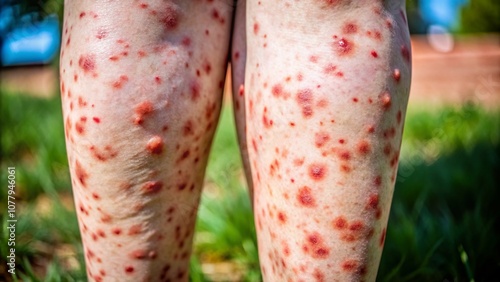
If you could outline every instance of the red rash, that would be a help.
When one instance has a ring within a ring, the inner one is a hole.
[[[281,221],[279,222],[283,224],[287,222],[287,218],[286,214],[282,212],[278,212],[278,220]]]
[[[354,260],[347,260],[343,262],[342,262],[341,266],[344,271],[349,272],[353,272],[357,270],[358,266],[358,262]]]
[[[95,56],[93,55],[81,55],[79,59],[79,65],[84,71],[86,73],[94,71],[95,67]]]
[[[382,106],[382,107],[384,110],[388,110],[390,107],[392,103],[391,102],[391,97],[389,93],[387,92],[385,92],[380,95],[380,99]]]
[[[163,152],[163,148],[164,144],[162,138],[159,136],[154,136],[148,141],[147,146],[146,145],[148,151],[152,154],[159,155]]]
[[[142,187],[142,191],[146,194],[153,194],[158,192],[162,189],[163,185],[163,183],[159,181],[147,181]]]
[[[326,171],[326,166],[322,164],[312,164],[309,168],[309,176],[314,180],[319,181],[324,179]]]
[[[303,206],[308,207],[314,207],[316,206],[316,202],[311,192],[311,188],[307,186],[303,186],[305,187],[300,188],[297,194],[297,199],[299,203]]]
[[[277,84],[272,87],[272,94],[276,97],[280,97],[283,93],[283,87],[279,84]]]
[[[125,75],[121,75],[118,80],[117,80],[112,84],[113,88],[117,89],[121,89],[124,83],[126,83],[128,81],[128,77]]]
[[[393,77],[396,82],[399,83],[401,76],[400,70],[399,69],[395,69],[393,73]]]
[[[170,6],[168,6],[165,11],[163,16],[160,21],[164,26],[167,30],[171,30],[176,28],[178,25],[178,18],[179,16],[177,11],[174,7]]]
[[[346,23],[343,27],[342,29],[343,33],[348,34],[353,34],[357,32],[358,28],[356,24],[352,23]]]
[[[75,173],[77,178],[81,184],[85,187],[88,176],[89,176],[85,170],[84,170],[79,161],[76,161],[75,164]]]
[[[409,63],[410,61],[410,53],[408,49],[409,48],[404,45],[402,45],[401,48],[401,53],[404,59]]]
[[[305,118],[309,118],[313,115],[313,111],[312,107],[313,103],[312,91],[309,89],[304,89],[299,91],[296,97],[296,100],[299,105],[302,109],[302,113]]]
[[[334,42],[334,48],[338,55],[339,56],[344,56],[351,55],[354,51],[354,44],[348,40],[344,38],[342,38],[337,41]]]
[[[335,229],[339,229],[340,230],[346,228],[348,226],[348,222],[347,221],[343,216],[340,216],[333,220],[333,225]]]
[[[135,109],[136,117],[134,121],[134,124],[141,125],[139,124],[143,124],[145,116],[153,112],[154,108],[152,103],[148,101],[144,101],[137,105]]]
[[[366,155],[370,153],[370,149],[371,147],[368,141],[364,140],[363,140],[358,143],[357,148],[358,152],[362,155]]]
[[[257,35],[259,31],[259,24],[257,23],[256,22],[253,26],[253,31],[255,35]]]
[[[318,259],[325,259],[329,256],[330,252],[330,249],[324,244],[323,239],[319,233],[315,232],[313,233],[308,235],[302,248],[306,253],[310,254],[313,258]]]
[[[330,135],[328,133],[324,132],[319,132],[315,134],[315,143],[316,147],[320,148],[321,147],[327,143],[330,139]]]
[[[371,50],[371,53],[372,57],[377,58],[378,58],[378,53],[377,52],[373,50],[372,52]]]

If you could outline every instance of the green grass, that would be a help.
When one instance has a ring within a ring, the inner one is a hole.
[[[486,281],[500,273],[500,211],[498,207],[500,180],[500,111],[487,111],[476,105],[469,104],[458,108],[443,108],[427,110],[409,108],[396,187],[378,281]],[[2,93],[0,110],[1,152],[1,183],[7,183],[7,166],[16,166],[18,218],[16,254],[18,261],[17,269],[18,277],[10,277],[6,272],[5,258],[7,254],[6,212],[6,189],[0,189],[0,207],[3,227],[0,234],[0,281],[86,281],[82,251],[76,218],[71,208],[71,190],[66,158],[59,97],[46,100]],[[191,261],[191,281],[209,281],[212,276],[203,272],[203,265],[231,262],[242,281],[260,281],[255,232],[250,205],[243,179],[231,110],[227,106],[222,114],[206,175],[207,188],[203,196],[198,218],[194,252]]]

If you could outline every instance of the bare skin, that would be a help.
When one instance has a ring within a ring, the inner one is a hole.
[[[192,237],[208,153],[219,114],[224,74],[229,53],[233,69],[233,100],[240,144],[253,199],[262,273],[265,281],[374,281],[381,255],[395,178],[410,82],[410,46],[403,1],[310,0],[291,3],[284,1],[239,1],[234,8],[232,1],[156,1],[111,2],[66,1],[61,57],[61,86],[68,155],[79,222],[83,240],[89,281],[187,281]]]

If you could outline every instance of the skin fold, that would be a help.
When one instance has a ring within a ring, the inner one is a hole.
[[[83,243],[89,281],[187,281],[193,233],[208,154],[220,112],[225,73],[229,57],[232,66],[233,102],[240,146],[254,209],[262,274],[265,281],[374,281],[382,251],[395,180],[411,75],[411,51],[403,1],[376,1],[360,0],[246,1],[198,0],[188,1],[66,1],[60,67],[62,102],[67,149],[75,202]]]

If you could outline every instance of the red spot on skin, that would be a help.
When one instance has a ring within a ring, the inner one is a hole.
[[[299,203],[303,206],[308,207],[314,207],[316,206],[316,202],[311,192],[311,188],[307,186],[303,186],[305,187],[300,188],[297,194],[297,199]]]
[[[370,153],[371,147],[370,143],[366,140],[361,140],[357,145],[357,151],[362,155],[366,155]]]
[[[369,196],[366,208],[376,210],[378,208],[379,202],[379,195],[377,194],[373,194]]]
[[[278,212],[278,219],[280,223],[285,224],[287,221],[287,217],[285,213],[283,212]]]
[[[383,247],[385,241],[386,233],[386,229],[385,227],[382,231],[379,241],[379,246],[382,247]]]
[[[146,56],[146,52],[142,51],[143,50],[139,50],[137,53],[140,58],[141,56],[141,58]]]
[[[338,4],[341,0],[322,0],[325,4],[332,7]]]
[[[329,248],[324,244],[323,239],[319,233],[315,232],[308,235],[307,236],[304,244],[302,248],[306,253],[310,254],[313,258],[318,259],[325,259],[329,256],[330,252]]]
[[[392,127],[386,130],[384,130],[383,135],[383,137],[387,139],[394,138],[396,134],[396,131],[394,127]]]
[[[148,8],[149,5],[145,3],[141,3],[139,4],[140,8],[144,9]]]
[[[78,134],[83,135],[85,131],[84,123],[86,122],[80,120],[75,123],[75,128]]]
[[[86,73],[94,71],[96,66],[95,65],[95,56],[93,55],[81,55],[79,59],[79,65],[83,70]]]
[[[352,97],[353,102],[357,103],[358,102],[358,98],[354,97],[353,99]]]
[[[119,59],[119,57],[117,56],[113,56],[109,57],[109,60],[114,61],[118,61]]]
[[[383,109],[387,111],[390,107],[392,103],[391,102],[391,97],[389,93],[387,91],[380,94],[379,98]]]
[[[324,179],[326,172],[326,166],[322,164],[313,164],[309,166],[309,176],[314,180],[319,181]]]
[[[296,100],[299,105],[302,109],[302,113],[305,118],[310,118],[313,114],[313,108],[312,110],[313,102],[312,91],[309,89],[304,89],[302,90],[301,90],[297,93]]]
[[[397,123],[400,124],[401,124],[402,118],[402,114],[401,110],[399,110],[396,115]]]
[[[344,229],[348,226],[348,222],[347,221],[343,216],[339,216],[333,220],[333,224],[334,228],[340,230]]]
[[[155,81],[157,84],[161,84],[162,82],[161,78],[159,76],[155,76]]]
[[[321,282],[325,281],[325,277],[323,273],[323,272],[320,271],[320,270],[316,268],[313,273],[313,277],[314,277],[316,282]]]
[[[337,154],[340,159],[346,161],[348,161],[350,159],[351,155],[349,151],[344,149],[340,149],[342,150],[338,150]]]
[[[375,126],[373,125],[369,125],[367,128],[367,133],[374,133],[375,129]]]
[[[126,266],[125,269],[124,269],[127,274],[129,274],[133,273],[135,269],[134,268],[133,266]]]
[[[163,139],[159,136],[154,136],[148,141],[146,147],[148,151],[152,154],[156,155],[160,155],[163,151],[163,145],[164,147]]]
[[[259,25],[258,23],[254,23],[253,27],[253,31],[255,35],[257,35],[259,31]]]
[[[118,80],[114,81],[112,85],[113,87],[113,88],[117,89],[121,89],[124,83],[126,83],[129,79],[128,80],[128,76],[124,75],[121,75]]]
[[[264,107],[264,111],[262,121],[263,119],[263,123],[265,127],[265,128],[269,128],[272,127],[273,123],[273,121],[269,119],[268,118],[266,114],[267,112],[267,107]]]
[[[78,80],[78,76],[76,73],[74,76],[74,81],[77,82]]]
[[[376,176],[374,180],[374,184],[375,186],[380,187],[382,182],[382,180],[381,176]]]
[[[203,66],[203,68],[206,73],[206,74],[210,74],[212,68],[209,62],[205,62]]]
[[[135,107],[135,112],[136,116],[134,122],[134,124],[139,125],[143,124],[145,116],[151,114],[153,111],[154,110],[153,105],[151,102],[147,101],[143,101]]]
[[[357,32],[358,28],[356,24],[351,22],[349,22],[344,25],[342,29],[343,33],[348,34],[353,34]]]
[[[407,46],[406,45],[402,45],[401,48],[401,53],[404,59],[409,63],[410,61],[410,52]]]
[[[392,150],[392,148],[391,144],[386,144],[384,147],[384,154],[387,156],[389,156]]]
[[[134,225],[129,228],[128,235],[134,235],[138,234],[142,232],[142,226],[139,224],[135,224],[137,225]]]
[[[98,39],[102,39],[106,37],[107,36],[107,32],[103,30],[99,30],[96,35],[97,40]]]
[[[193,82],[191,85],[191,100],[194,101],[198,100],[198,99],[200,96],[200,86],[198,82]]]
[[[393,77],[397,84],[398,83],[399,83],[401,76],[400,70],[398,69],[394,69],[393,76]]]
[[[134,250],[136,251],[132,251],[129,255],[131,258],[136,259],[140,259],[138,260],[145,259],[147,256],[147,254],[145,250]]]
[[[183,136],[187,136],[195,134],[194,133],[193,124],[191,120],[187,120],[183,127]]]
[[[78,180],[83,187],[86,187],[86,182],[88,177],[89,177],[88,173],[84,170],[79,161],[76,161],[75,164],[75,175]]]
[[[338,56],[344,56],[351,55],[354,51],[354,44],[350,41],[344,38],[342,38],[334,42],[334,48]]]
[[[342,172],[349,173],[352,169],[351,167],[345,164],[341,164],[343,165],[340,165],[340,169]]]
[[[119,228],[116,227],[111,230],[112,234],[116,235],[120,235],[122,232],[123,231]]]
[[[280,97],[283,93],[283,86],[282,88],[281,84],[277,84],[272,87],[272,92],[273,96],[278,97]]]
[[[151,194],[158,193],[163,187],[163,183],[160,181],[147,181],[142,187],[142,189],[143,193],[147,194]]]
[[[219,12],[218,10],[214,8],[212,11],[212,18],[219,21],[222,24],[226,23],[225,22],[224,18],[220,16]]]
[[[358,266],[358,262],[354,260],[347,260],[343,262],[342,261],[341,267],[343,271],[348,272],[352,272],[356,271]]]
[[[160,21],[164,26],[167,30],[171,30],[175,29],[178,25],[178,16],[179,18],[178,11],[172,6],[167,6]]]
[[[86,13],[85,12],[81,12],[79,16],[80,19],[84,17],[85,17]]]
[[[324,132],[319,132],[315,134],[315,143],[316,147],[320,148],[321,147],[327,143],[330,139],[330,135],[328,133]]]
[[[377,58],[378,58],[378,53],[376,51],[372,50],[370,54],[371,54],[372,57]]]
[[[191,44],[191,39],[189,37],[185,37],[182,39],[182,43],[181,41],[182,45],[183,45],[187,47],[189,47]]]
[[[363,230],[364,226],[364,224],[360,221],[354,221],[354,223],[353,221],[349,227],[349,230],[352,231],[358,232],[359,231]]]

